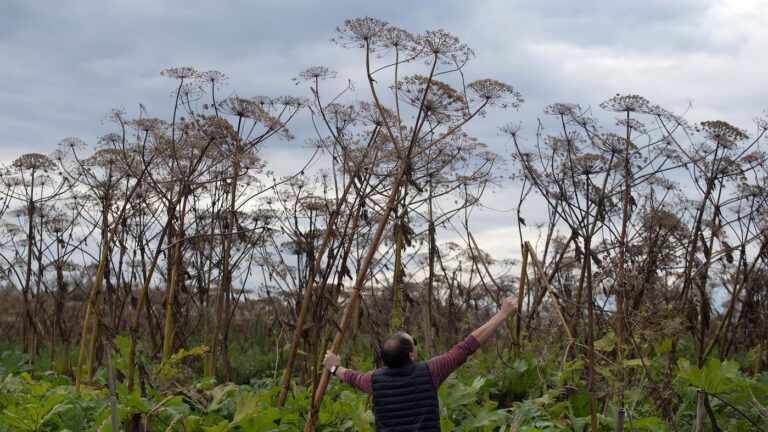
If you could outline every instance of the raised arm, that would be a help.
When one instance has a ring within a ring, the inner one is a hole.
[[[480,345],[484,344],[495,332],[515,311],[515,301],[513,297],[508,297],[503,302],[499,311],[487,322],[470,334],[476,338]]]
[[[468,357],[474,353],[483,343],[487,341],[494,332],[504,323],[506,319],[514,313],[515,301],[511,298],[507,298],[502,305],[501,309],[487,322],[482,326],[469,335],[466,339],[452,348],[446,353],[428,360],[426,363],[430,372],[434,386],[437,388],[445,381],[452,372],[467,361]]]

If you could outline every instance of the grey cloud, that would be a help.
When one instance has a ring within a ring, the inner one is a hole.
[[[38,2],[20,1],[4,2],[0,16],[0,53],[7,63],[0,73],[0,154],[13,153],[10,149],[33,148],[46,153],[64,136],[77,135],[90,142],[105,132],[100,119],[113,106],[125,106],[130,112],[143,102],[154,115],[164,116],[170,108],[171,82],[157,76],[162,68],[188,64],[201,70],[218,69],[231,77],[225,95],[236,91],[242,96],[290,94],[308,96],[306,89],[289,81],[305,68],[321,63],[339,72],[339,78],[362,82],[359,51],[336,48],[328,39],[344,18],[365,15],[377,16],[415,32],[441,27],[457,35],[475,49],[478,58],[466,68],[469,80],[489,76],[512,83],[528,99],[519,112],[490,117],[478,131],[489,144],[500,141],[493,121],[523,120],[525,130],[533,132],[536,120],[545,104],[563,101],[594,105],[617,92],[641,92],[651,99],[683,108],[691,97],[708,117],[719,113],[742,125],[761,112],[765,97],[757,71],[764,70],[765,60],[755,58],[754,46],[761,46],[746,26],[733,25],[726,36],[712,28],[712,3],[691,0],[634,2],[604,0],[585,2],[547,0],[535,2],[505,1],[469,2],[456,0],[415,2],[411,1],[367,2],[334,1],[208,2],[204,1],[164,2],[136,1],[109,4],[94,1]]]

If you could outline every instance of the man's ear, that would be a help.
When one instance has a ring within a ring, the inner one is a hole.
[[[417,358],[416,352],[414,348],[409,354],[409,358],[410,358],[412,362],[416,362]]]

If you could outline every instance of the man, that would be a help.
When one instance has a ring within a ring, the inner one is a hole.
[[[416,339],[403,331],[389,336],[382,342],[381,355],[386,367],[365,373],[354,371],[340,366],[340,358],[330,351],[326,352],[323,362],[324,366],[349,385],[373,396],[376,432],[413,431],[440,431],[440,422],[437,389],[453,371],[465,362],[513,313],[515,309],[515,301],[511,298],[506,298],[503,303],[500,310],[487,322],[469,335],[464,341],[455,346],[446,353],[422,363],[417,363]]]

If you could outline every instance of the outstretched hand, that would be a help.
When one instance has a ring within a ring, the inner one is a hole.
[[[513,297],[507,297],[503,302],[501,306],[500,311],[506,317],[510,317],[515,313],[516,307],[516,299]]]
[[[331,350],[328,350],[325,355],[323,360],[323,364],[325,368],[330,369],[334,365],[338,365],[342,362],[340,362],[340,357],[332,352]]]

